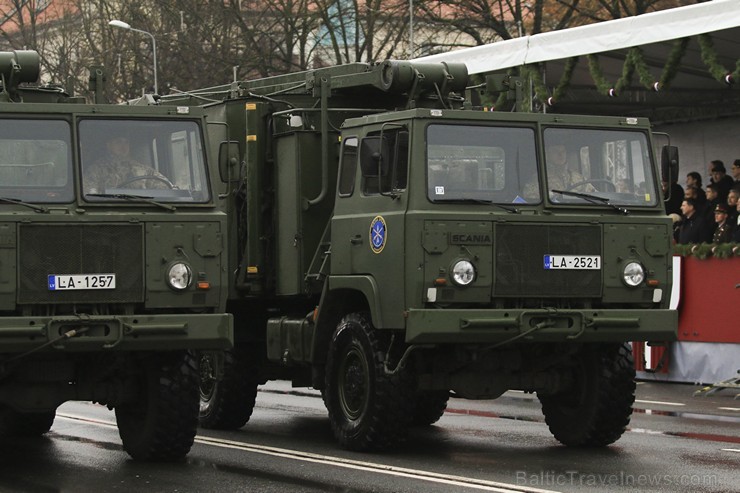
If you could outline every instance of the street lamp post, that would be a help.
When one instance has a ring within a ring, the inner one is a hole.
[[[128,23],[118,20],[112,20],[108,22],[110,26],[116,27],[144,34],[150,37],[152,42],[153,59],[154,71],[154,93],[158,95],[157,63],[156,46],[156,41],[153,35],[149,32],[138,29],[131,27]]]
[[[414,28],[413,24],[414,24],[413,0],[409,0],[409,59],[414,59]]]

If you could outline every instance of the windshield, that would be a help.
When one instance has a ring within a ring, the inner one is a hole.
[[[137,197],[153,199],[159,202],[207,202],[210,198],[208,190],[201,137],[198,124],[191,121],[159,120],[118,120],[86,119],[79,123],[83,194],[87,201],[135,201]]]
[[[634,131],[599,129],[565,128],[560,127],[544,129],[545,160],[548,194],[552,202],[575,204],[592,205],[594,200],[588,200],[588,195],[598,197],[616,205],[651,206],[656,204],[658,197],[656,192],[647,137],[644,132]],[[579,192],[562,194],[558,192]]]
[[[534,130],[530,128],[436,124],[430,124],[427,130],[427,163],[428,197],[432,202],[451,201],[482,201],[502,204],[535,203],[540,201],[540,194],[538,185]]]
[[[71,202],[74,198],[71,147],[70,127],[68,123],[60,120],[20,119],[0,119],[3,131],[0,137],[0,197],[31,203],[58,203]]]

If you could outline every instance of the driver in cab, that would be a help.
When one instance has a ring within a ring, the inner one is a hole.
[[[584,181],[583,176],[577,171],[570,169],[567,162],[567,151],[565,146],[561,144],[555,144],[546,148],[546,161],[548,180],[548,188],[551,190],[568,190],[574,185]]]
[[[108,139],[106,143],[106,156],[94,162],[93,166],[85,168],[84,179],[84,187],[87,194],[104,193],[109,188],[152,189],[167,189],[174,188],[173,184],[163,175],[156,170],[139,162],[130,155],[130,143],[128,138],[119,136]]]

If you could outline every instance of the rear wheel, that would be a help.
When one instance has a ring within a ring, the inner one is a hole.
[[[411,417],[410,386],[403,370],[391,376],[384,371],[384,362],[388,345],[379,341],[379,335],[372,325],[367,314],[354,313],[347,316],[340,322],[333,336],[327,361],[325,399],[334,436],[344,448],[359,451],[383,449],[394,445],[406,437]]]
[[[630,420],[636,385],[631,349],[626,343],[622,345],[600,345],[586,346],[578,355],[573,369],[575,383],[569,391],[548,395],[538,395],[546,422],[553,436],[562,443],[569,446],[606,446],[618,440],[624,432]]]
[[[233,430],[240,428],[249,421],[255,405],[258,383],[257,369],[245,354],[236,352],[232,350],[225,350],[224,355],[224,363],[223,376],[219,382],[215,378],[215,361],[212,353],[202,353],[200,360],[200,405],[199,418],[200,424],[203,428]]]
[[[433,424],[439,420],[443,415],[449,399],[449,391],[422,391],[417,393],[412,423],[417,426],[428,426]]]
[[[117,406],[115,410],[119,431],[124,450],[136,460],[161,461],[181,459],[187,454],[192,446],[197,431],[198,405],[198,374],[195,356],[190,352],[174,352],[161,354],[144,360],[142,372],[139,378],[141,388],[137,401]]]

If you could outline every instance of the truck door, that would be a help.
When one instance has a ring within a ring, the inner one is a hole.
[[[332,225],[332,275],[348,276],[344,282],[355,283],[368,297],[370,303],[376,303],[376,314],[382,314],[381,320],[373,320],[377,326],[403,327],[404,287],[404,235],[407,200],[406,190],[408,166],[408,129],[395,124],[361,137],[346,138],[343,147],[338,198]]]

